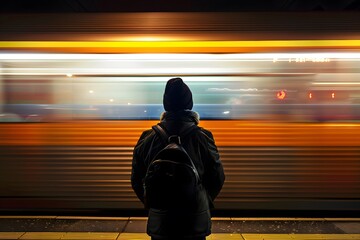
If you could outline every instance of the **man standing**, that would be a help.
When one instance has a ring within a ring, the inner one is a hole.
[[[199,194],[194,203],[195,208],[189,208],[180,204],[167,208],[162,209],[149,207],[149,212],[147,228],[147,232],[153,240],[161,239],[166,240],[182,239],[203,240],[211,233],[211,220],[210,209],[213,208],[213,201],[219,193],[223,185],[225,177],[221,161],[219,155],[212,133],[204,128],[196,127],[199,123],[199,115],[191,110],[193,106],[192,94],[188,86],[183,82],[181,78],[172,78],[167,82],[163,98],[163,103],[165,111],[161,116],[159,126],[164,129],[168,136],[176,135],[181,137],[181,144],[191,158],[200,178],[201,186],[203,194]],[[144,189],[144,181],[148,167],[158,152],[166,146],[162,137],[154,129],[150,129],[143,132],[137,144],[134,149],[132,167],[132,173],[131,180],[133,189],[140,200],[145,204]],[[185,130],[192,129],[190,134]],[[183,132],[187,132],[185,137]]]

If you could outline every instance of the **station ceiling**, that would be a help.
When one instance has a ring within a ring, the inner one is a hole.
[[[21,0],[7,0],[1,2],[0,12],[5,12],[12,13],[16,12],[20,13],[49,12],[59,13],[66,12],[156,12],[166,12],[164,11],[177,12],[216,11],[355,11],[360,10],[360,0],[341,0],[336,1],[324,0],[312,0],[310,1],[298,0],[211,0],[122,0],[117,1],[111,0]]]

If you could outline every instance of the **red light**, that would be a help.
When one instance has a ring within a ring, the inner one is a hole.
[[[283,100],[286,96],[286,92],[282,90],[278,92],[277,93],[277,98],[281,100]]]
[[[309,93],[309,99],[312,99],[312,93]]]

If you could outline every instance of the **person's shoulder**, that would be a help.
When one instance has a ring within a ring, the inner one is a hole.
[[[154,132],[154,130],[152,129],[146,129],[148,130],[144,130],[142,133],[140,138],[145,138],[152,135]]]
[[[154,134],[152,129],[148,129],[144,131],[143,131],[135,147],[135,149],[140,150],[138,149],[142,149],[148,145],[149,145],[149,142],[151,142],[151,139]]]
[[[206,129],[202,127],[199,127],[198,135],[207,140],[209,140],[213,141],[213,135],[211,131]]]

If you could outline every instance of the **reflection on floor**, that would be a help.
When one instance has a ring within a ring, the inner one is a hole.
[[[0,216],[0,240],[20,239],[21,240],[53,240],[57,239],[66,240],[150,240],[150,238],[146,233],[146,228],[147,218],[143,217],[102,217],[46,216]],[[206,240],[311,240],[360,240],[360,218],[212,218],[212,233]]]
[[[3,240],[17,239],[36,240],[53,240],[57,239],[72,240],[139,240],[150,240],[150,237],[143,233],[120,233],[114,232],[110,233],[98,232],[0,232],[0,239]],[[343,240],[360,240],[360,234],[236,234],[220,233],[216,233],[211,235],[206,238],[208,240],[276,240]]]

